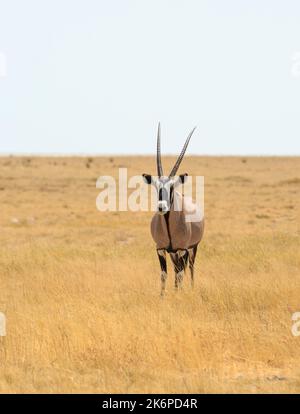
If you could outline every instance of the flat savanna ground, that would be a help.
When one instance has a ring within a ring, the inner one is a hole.
[[[151,213],[129,212],[99,213],[94,202],[100,190],[94,186],[99,175],[118,175],[118,167],[128,167],[130,175],[155,172],[155,157],[114,157],[76,158],[2,157],[0,161],[0,309],[7,317],[7,336],[0,338],[0,392],[115,392],[122,393],[179,392],[190,393],[233,392],[300,392],[300,337],[294,337],[291,332],[293,312],[300,311],[300,229],[299,224],[300,158],[186,157],[180,171],[205,176],[205,205],[206,227],[197,262],[195,288],[191,290],[189,276],[185,276],[183,291],[174,292],[174,273],[170,267],[165,300],[160,299],[160,270],[149,228]],[[164,158],[165,169],[171,168],[175,158]]]

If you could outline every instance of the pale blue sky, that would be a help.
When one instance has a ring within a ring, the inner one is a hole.
[[[162,149],[164,153],[177,153],[194,124],[198,127],[188,150],[189,154],[300,154],[300,2],[296,0],[107,0],[0,0],[0,53],[7,61],[6,76],[0,76],[0,153],[38,153],[103,154],[154,153],[157,123],[162,122]]]

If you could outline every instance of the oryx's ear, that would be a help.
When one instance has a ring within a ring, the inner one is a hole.
[[[145,183],[149,185],[151,184],[152,180],[152,176],[148,174],[144,174],[142,175]]]
[[[181,184],[184,184],[187,180],[188,174],[186,173],[184,174],[179,175],[179,180]]]
[[[181,185],[185,184],[185,183],[187,180],[188,174],[181,174],[183,175],[179,175],[178,178],[175,179],[174,187],[177,187]]]
[[[179,186],[184,184],[187,180],[188,174],[181,174],[183,175],[179,175],[174,184],[174,186],[175,188]]]

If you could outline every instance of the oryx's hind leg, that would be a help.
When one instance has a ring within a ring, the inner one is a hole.
[[[161,296],[164,296],[166,284],[167,276],[167,266],[166,255],[166,251],[162,249],[156,251],[158,255],[161,268]]]
[[[187,250],[177,250],[176,253],[170,253],[171,259],[174,265],[175,275],[175,287],[176,289],[180,287],[181,287],[184,274],[188,261],[189,254]]]
[[[191,277],[191,286],[194,287],[194,265],[197,253],[197,251],[198,245],[196,245],[189,249],[189,266]]]

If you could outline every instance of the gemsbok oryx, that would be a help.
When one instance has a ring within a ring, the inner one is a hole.
[[[184,185],[187,179],[188,174],[176,175],[184,156],[195,127],[188,136],[181,152],[169,176],[164,176],[161,158],[161,149],[160,126],[159,123],[157,137],[157,177],[147,174],[143,174],[144,181],[148,184],[152,184],[155,188],[157,192],[157,211],[154,216],[151,223],[151,233],[156,245],[159,260],[161,269],[161,295],[164,296],[167,276],[167,266],[166,253],[169,253],[174,266],[175,274],[175,288],[181,287],[184,273],[188,263],[191,273],[191,284],[194,285],[194,265],[196,257],[198,245],[203,236],[204,230],[204,218],[201,209],[194,203],[190,197],[185,197],[183,193],[175,190],[179,185]]]

